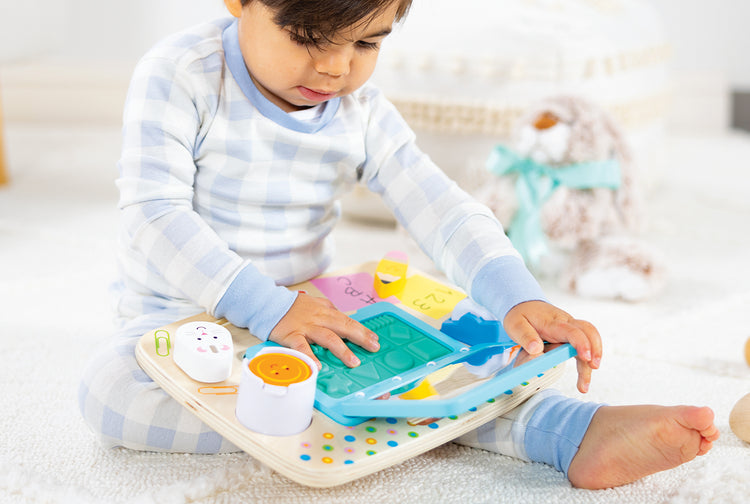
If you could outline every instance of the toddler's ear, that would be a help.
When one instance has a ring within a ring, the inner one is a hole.
[[[242,5],[241,0],[224,0],[225,5],[231,14],[235,17],[239,18],[241,14],[242,10]]]

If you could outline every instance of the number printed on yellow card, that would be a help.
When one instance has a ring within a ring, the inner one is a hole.
[[[467,296],[456,288],[452,288],[428,278],[418,274],[408,277],[404,290],[397,296],[404,305],[423,313],[435,319],[439,319],[450,313],[458,302]]]

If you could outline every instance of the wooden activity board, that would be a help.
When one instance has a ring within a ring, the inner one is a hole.
[[[247,349],[262,343],[245,329],[237,328],[225,320],[203,314],[156,329],[142,336],[136,349],[136,358],[145,372],[169,394],[199,417],[205,423],[253,457],[296,482],[313,487],[328,487],[342,484],[373,473],[439,446],[487,422],[518,405],[536,392],[552,384],[562,373],[562,364],[537,374],[533,377],[462,413],[441,418],[407,418],[392,416],[368,419],[355,425],[344,425],[315,409],[309,427],[301,433],[289,436],[269,436],[247,429],[237,419],[235,414],[243,357]],[[231,376],[223,382],[209,384],[194,381],[175,364],[172,355],[172,340],[178,328],[189,321],[208,321],[224,326],[232,335],[234,354]],[[373,261],[356,268],[323,276],[291,288],[314,296],[327,297],[343,311],[348,313],[381,300],[373,285],[378,264]],[[435,328],[439,328],[457,302],[466,296],[458,290],[414,271],[398,294],[387,297],[400,309]],[[453,364],[431,374],[430,384],[442,395],[450,396],[483,381],[467,371],[462,364]]]

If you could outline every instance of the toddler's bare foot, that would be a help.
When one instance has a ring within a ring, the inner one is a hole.
[[[676,467],[708,452],[720,433],[713,423],[714,415],[711,409],[704,407],[682,406],[669,407],[645,405],[641,406],[605,406],[597,410],[568,471],[568,478],[575,487],[597,489],[613,487],[629,483],[651,474]]]

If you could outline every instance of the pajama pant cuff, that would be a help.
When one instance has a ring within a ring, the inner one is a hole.
[[[546,463],[553,466],[567,476],[570,465],[579,447],[595,413],[603,404],[584,402],[559,395],[551,395],[540,401],[533,413],[525,431],[524,446],[528,458],[533,461]]]

